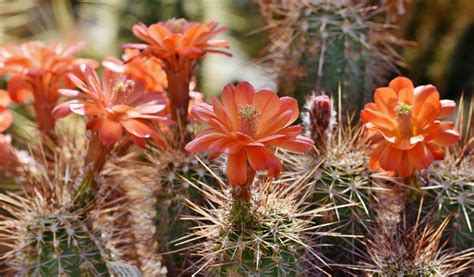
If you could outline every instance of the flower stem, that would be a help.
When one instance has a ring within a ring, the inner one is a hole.
[[[92,202],[96,194],[99,189],[99,185],[95,178],[100,172],[104,166],[108,156],[113,149],[113,145],[107,145],[102,143],[96,134],[90,141],[87,154],[85,159],[85,163],[87,170],[82,180],[78,189],[75,194],[74,203],[76,206],[83,207],[87,206],[88,204]]]
[[[175,133],[177,138],[185,145],[190,138],[188,134],[186,129],[187,125],[188,113],[188,108],[190,100],[189,91],[189,86],[191,77],[189,70],[181,69],[176,70],[170,69],[166,69],[168,84],[168,96],[170,100],[171,117],[175,121],[176,125]]]

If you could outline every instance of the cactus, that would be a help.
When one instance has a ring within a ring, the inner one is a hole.
[[[170,147],[164,151],[157,149],[151,149],[145,154],[147,171],[144,175],[150,176],[153,180],[153,185],[154,189],[152,202],[154,203],[154,220],[155,238],[158,243],[158,249],[160,253],[169,253],[164,256],[166,266],[171,274],[177,274],[183,270],[189,263],[193,263],[190,253],[174,253],[173,251],[177,250],[171,242],[185,235],[188,229],[192,226],[191,222],[180,220],[180,217],[191,214],[188,208],[184,203],[183,198],[191,199],[196,203],[204,203],[204,200],[197,190],[182,179],[182,177],[200,180],[211,185],[215,184],[215,180],[197,159],[181,150]],[[217,166],[217,162],[211,162],[204,158],[202,158],[208,166]]]
[[[472,246],[473,223],[474,213],[474,204],[473,200],[474,194],[474,174],[472,171],[472,157],[468,156],[463,158],[457,163],[451,159],[441,161],[431,169],[423,174],[422,179],[424,183],[423,187],[427,204],[424,210],[424,214],[428,214],[433,216],[435,221],[439,222],[450,215],[454,216],[452,220],[445,230],[445,237],[451,237],[449,246],[453,249],[458,250],[464,250]]]
[[[449,222],[450,218],[448,216],[438,227],[427,224],[415,224],[412,228],[408,227],[404,224],[400,224],[394,230],[394,232],[389,234],[378,229],[372,230],[370,238],[367,243],[367,252],[366,261],[361,263],[360,269],[366,272],[366,276],[451,276],[460,274],[467,271],[474,256],[474,250],[472,249],[455,253],[441,251],[442,245],[442,234]]]
[[[266,25],[270,43],[268,47],[268,56],[263,59],[271,70],[275,72],[280,93],[295,96],[299,101],[304,101],[304,95],[313,90],[318,94],[322,92],[332,93],[336,92],[340,81],[344,92],[343,98],[347,106],[353,108],[363,103],[371,93],[377,85],[384,81],[384,75],[388,72],[397,72],[396,65],[399,59],[392,47],[400,43],[390,32],[393,27],[379,23],[376,15],[381,13],[384,9],[383,4],[379,7],[373,6],[367,1],[358,1],[356,5],[350,0],[336,1],[306,1],[256,0],[259,6]]]
[[[124,189],[128,202],[126,207],[118,207],[122,210],[126,209],[129,223],[127,233],[133,237],[132,245],[133,245],[135,256],[131,257],[144,276],[165,276],[168,270],[162,263],[162,256],[158,250],[157,236],[155,223],[157,202],[156,195],[159,188],[156,183],[156,179],[155,172],[151,172],[150,165],[140,160],[142,151],[133,151],[127,155],[118,158],[106,165],[106,175],[111,179],[114,184],[119,184]]]
[[[47,170],[42,173],[30,176],[23,185],[24,189],[32,187],[33,191],[25,191],[23,195],[9,193],[0,195],[0,205],[7,213],[1,216],[0,225],[2,240],[8,241],[8,249],[0,256],[7,266],[9,271],[17,275],[42,276],[106,276],[108,272],[104,247],[104,242],[99,239],[98,232],[91,226],[88,212],[92,207],[78,209],[74,207],[71,192],[76,180],[77,172],[67,170],[63,175],[47,176]],[[59,169],[56,169],[55,173],[59,173]]]
[[[315,209],[308,210],[306,200],[309,196],[314,183],[307,181],[307,176],[298,179],[289,184],[284,181],[258,180],[251,189],[252,199],[250,203],[233,200],[230,192],[220,179],[221,189],[215,188],[199,181],[186,181],[192,186],[199,190],[207,200],[210,205],[204,207],[186,199],[187,205],[197,214],[183,219],[195,222],[198,226],[192,228],[192,233],[178,241],[177,245],[189,245],[183,249],[189,251],[200,257],[199,261],[190,268],[196,275],[199,271],[204,274],[227,276],[296,276],[300,274],[329,274],[325,270],[328,266],[320,249],[313,244],[313,239],[317,240],[322,235],[339,235],[335,233],[320,232],[320,226],[313,225],[312,221],[315,217],[322,216],[327,210],[327,206],[322,206]]]
[[[310,178],[315,184],[310,201],[317,205],[327,205],[332,208],[321,217],[314,218],[318,224],[335,223],[322,228],[328,232],[339,231],[343,236],[324,236],[321,242],[337,246],[339,252],[329,248],[330,252],[324,254],[334,262],[340,264],[354,264],[360,251],[363,247],[358,238],[366,234],[374,214],[371,207],[374,200],[373,193],[377,188],[373,184],[377,176],[373,175],[368,169],[362,127],[343,124],[340,115],[338,124],[336,125],[336,114],[331,100],[326,96],[310,96],[306,102],[303,117],[303,126],[305,130],[305,134],[315,140],[316,151],[303,156],[281,151],[281,155],[285,165],[289,167],[282,177],[284,179],[290,179],[310,173]]]

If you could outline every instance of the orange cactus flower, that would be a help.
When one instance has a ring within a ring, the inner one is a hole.
[[[121,60],[111,57],[107,57],[102,63],[103,66],[115,72],[125,74],[128,78],[139,81],[145,84],[146,92],[164,92],[167,88],[167,81],[166,74],[162,66],[162,62],[158,59],[154,57],[146,57],[140,56],[140,51],[137,49],[129,49],[124,49],[124,53]]]
[[[18,103],[27,103],[33,101],[33,105],[39,129],[48,131],[54,128],[54,120],[51,115],[51,111],[56,104],[59,97],[58,89],[62,87],[67,87],[72,84],[68,79],[67,74],[73,71],[78,64],[88,64],[92,66],[98,66],[96,61],[85,59],[78,59],[73,55],[84,46],[84,43],[78,42],[65,46],[58,43],[46,45],[40,42],[28,42],[20,45],[8,45],[0,46],[0,74],[11,74],[11,77],[8,81],[8,91],[12,100]]]
[[[13,121],[13,117],[11,112],[7,109],[11,101],[7,91],[3,90],[0,90],[0,132],[2,132],[9,128]]]
[[[172,19],[164,22],[159,22],[148,27],[142,23],[134,25],[132,30],[136,37],[146,43],[144,44],[127,44],[122,47],[127,48],[133,48],[142,50],[141,56],[158,58],[163,61],[164,68],[167,74],[168,86],[168,94],[170,101],[170,106],[172,113],[172,119],[176,121],[180,127],[184,127],[187,122],[187,112],[190,99],[189,94],[189,84],[191,80],[195,61],[207,53],[218,53],[229,55],[231,54],[221,49],[229,47],[228,42],[224,40],[218,40],[212,39],[217,35],[225,31],[225,28],[218,28],[217,23],[211,22],[206,25],[198,22],[189,22],[183,19]]]
[[[80,67],[82,76],[71,75],[69,79],[82,91],[67,89],[60,89],[61,94],[67,96],[77,98],[58,105],[53,111],[53,115],[57,118],[64,117],[71,113],[87,116],[91,118],[86,127],[96,132],[100,140],[106,144],[114,144],[122,139],[124,130],[128,138],[132,139],[139,146],[144,147],[146,143],[145,138],[153,138],[157,144],[163,145],[165,143],[154,128],[153,123],[155,122],[159,123],[165,121],[165,117],[158,115],[165,107],[165,103],[163,98],[160,94],[150,93],[145,93],[144,84],[126,78],[123,74],[116,73],[106,69],[101,82],[95,71],[90,67],[85,65]]]
[[[270,177],[277,177],[281,170],[281,165],[279,160],[268,147],[279,147],[298,152],[308,151],[315,144],[312,140],[301,135],[301,126],[290,126],[299,116],[298,104],[295,99],[288,97],[279,98],[276,93],[268,90],[262,90],[256,91],[248,82],[242,82],[235,86],[229,84],[223,89],[221,97],[222,103],[213,96],[211,105],[204,103],[199,104],[194,107],[193,112],[196,117],[211,126],[199,134],[195,139],[187,144],[185,149],[193,153],[203,152],[209,150],[211,159],[225,153],[229,155],[227,163],[227,173],[230,183],[235,186],[246,185],[253,178],[252,174],[259,170],[267,170]]]
[[[440,100],[440,95],[436,88],[431,85],[419,86],[415,88],[409,79],[402,77],[398,77],[390,82],[389,87],[378,88],[374,95],[374,103],[367,104],[361,114],[362,120],[368,130],[373,134],[372,141],[375,145],[370,158],[370,167],[375,170],[382,169],[397,172],[400,177],[409,177],[415,169],[419,170],[428,168],[433,160],[439,160],[444,158],[444,152],[443,147],[451,146],[460,139],[459,135],[456,131],[452,122],[442,122],[437,119],[449,116],[455,109],[455,102],[450,100]]]

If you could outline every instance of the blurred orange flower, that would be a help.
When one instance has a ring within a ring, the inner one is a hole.
[[[11,112],[9,111],[8,107],[11,101],[7,91],[3,90],[0,90],[0,132],[2,132],[9,128],[13,121],[13,117]]]
[[[406,177],[411,176],[415,168],[419,170],[428,168],[433,160],[439,160],[444,158],[444,151],[442,147],[447,147],[456,143],[460,138],[452,122],[442,122],[436,119],[449,116],[455,109],[455,102],[450,100],[440,100],[439,93],[435,87],[431,85],[420,86],[415,88],[409,79],[402,77],[398,77],[390,82],[389,87],[378,88],[375,92],[374,97],[375,103],[368,103],[360,115],[366,128],[372,133],[372,142],[376,145],[371,153],[370,164],[371,168],[375,170],[381,169],[397,172],[400,177]]]
[[[168,83],[168,95],[170,102],[170,107],[172,114],[172,119],[176,121],[180,127],[184,127],[187,122],[187,112],[190,100],[189,93],[189,84],[192,78],[193,70],[196,60],[200,58],[207,53],[219,53],[229,55],[231,54],[221,49],[230,47],[226,40],[218,40],[212,39],[217,35],[225,31],[225,28],[218,28],[217,23],[211,22],[206,25],[198,22],[189,22],[183,19],[172,19],[167,21],[161,22],[147,26],[142,23],[135,24],[132,30],[136,37],[146,43],[138,44],[125,44],[123,48],[132,48],[142,50],[140,56],[150,57],[154,57],[163,61],[164,70],[166,71]]]
[[[262,90],[256,91],[248,82],[242,82],[235,86],[229,84],[223,89],[221,97],[222,103],[213,96],[211,105],[204,103],[196,105],[193,110],[194,116],[211,126],[201,132],[195,139],[186,145],[186,150],[195,153],[203,152],[209,150],[211,159],[217,157],[223,153],[229,154],[227,165],[227,173],[230,183],[237,186],[246,184],[253,176],[247,174],[260,170],[267,170],[270,177],[277,177],[281,170],[281,165],[279,160],[268,147],[279,147],[298,152],[308,151],[315,144],[312,140],[301,135],[301,126],[289,126],[299,117],[299,111],[297,101],[289,97],[279,98],[276,93],[268,90]]]
[[[154,57],[146,57],[140,56],[140,51],[136,49],[124,49],[124,53],[121,60],[112,57],[108,57],[102,62],[103,66],[115,72],[125,74],[128,78],[142,82],[145,86],[146,92],[165,92],[167,85],[167,81],[166,74],[163,68],[160,60]]]
[[[11,74],[11,78],[8,81],[8,91],[12,100],[18,103],[27,103],[33,101],[33,106],[37,120],[38,127],[42,130],[50,130],[54,128],[54,120],[51,115],[51,111],[59,97],[58,88],[63,87],[70,87],[71,83],[68,79],[67,74],[73,71],[77,64],[88,64],[92,66],[98,66],[97,62],[87,59],[78,59],[72,56],[84,46],[84,42],[77,42],[66,46],[56,43],[49,45],[45,45],[40,42],[28,42],[18,45],[8,45],[0,46],[0,74]]]
[[[186,61],[198,59],[209,52],[219,53],[229,55],[229,53],[220,49],[229,47],[228,41],[222,40],[211,39],[226,30],[225,28],[218,28],[217,23],[213,22],[206,24],[195,22],[189,22],[184,19],[173,19],[153,24],[148,27],[141,22],[133,26],[132,30],[135,36],[147,44],[127,44],[123,47],[130,48],[144,49],[146,55],[156,57],[164,61],[167,67],[176,68],[183,68],[183,65]]]
[[[150,93],[145,93],[145,89],[143,84],[126,78],[123,74],[116,73],[106,69],[101,82],[95,72],[91,67],[84,65],[80,67],[81,71],[81,76],[71,75],[69,79],[82,91],[67,89],[60,89],[61,94],[67,96],[77,98],[57,106],[53,111],[53,115],[57,118],[64,117],[72,112],[80,115],[92,117],[87,124],[87,128],[97,132],[99,139],[107,144],[114,144],[122,139],[124,129],[128,138],[132,139],[135,143],[141,147],[146,145],[145,138],[153,138],[157,144],[164,145],[164,142],[155,129],[153,123],[159,123],[163,122],[167,119],[159,114],[165,107],[165,101],[160,94]]]

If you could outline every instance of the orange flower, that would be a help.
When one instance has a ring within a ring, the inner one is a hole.
[[[4,90],[0,90],[0,132],[2,132],[9,128],[13,121],[13,117],[11,112],[7,109],[10,103],[10,98],[8,94],[9,93]]]
[[[0,74],[12,74],[12,76],[8,81],[8,91],[12,100],[18,103],[26,103],[34,101],[33,105],[37,119],[38,127],[42,130],[48,131],[54,128],[54,120],[51,115],[52,108],[56,105],[59,95],[58,88],[72,85],[66,76],[79,64],[89,64],[93,66],[97,66],[96,62],[92,60],[77,59],[72,55],[83,47],[84,43],[80,42],[74,43],[64,47],[58,43],[49,45],[45,45],[40,42],[29,42],[19,45],[5,45],[0,47]]]
[[[199,134],[195,139],[186,145],[186,150],[195,153],[203,152],[209,150],[211,159],[225,152],[229,155],[227,165],[227,174],[231,185],[245,185],[253,176],[247,174],[260,170],[267,170],[270,177],[277,177],[281,170],[281,165],[279,160],[268,147],[281,147],[292,151],[303,152],[311,148],[314,143],[311,139],[301,136],[301,126],[290,126],[299,116],[298,106],[295,99],[288,97],[279,98],[276,93],[268,90],[255,91],[253,87],[247,82],[241,82],[235,87],[229,83],[224,89],[221,97],[222,103],[213,96],[211,105],[204,103],[199,104],[194,107],[193,112],[196,117],[211,126]]]
[[[217,23],[211,22],[206,25],[198,22],[188,22],[183,19],[174,19],[163,22],[159,22],[148,27],[142,23],[134,25],[132,30],[136,37],[146,43],[144,44],[127,44],[122,47],[127,48],[133,48],[142,50],[141,56],[158,58],[163,61],[163,65],[167,75],[168,85],[168,96],[170,100],[170,106],[172,113],[172,119],[176,121],[179,127],[183,128],[187,122],[187,112],[190,99],[189,94],[189,84],[191,80],[195,61],[207,53],[218,53],[231,55],[220,48],[228,48],[228,42],[224,40],[215,40],[212,38],[226,30],[223,28],[218,28]]]
[[[442,147],[451,146],[459,140],[459,134],[455,131],[453,122],[442,122],[436,119],[449,116],[455,109],[455,102],[450,100],[439,100],[439,93],[435,87],[431,85],[420,86],[415,88],[409,79],[402,77],[398,77],[390,82],[389,87],[378,88],[375,92],[374,97],[375,103],[367,104],[361,114],[362,120],[369,131],[374,134],[372,141],[375,145],[371,154],[370,165],[372,169],[377,170],[381,168],[388,171],[396,171],[401,178],[411,176],[415,168],[419,170],[428,168],[433,160],[439,160],[444,158],[444,151]]]
[[[139,81],[145,84],[146,92],[164,92],[167,87],[167,83],[166,74],[163,68],[160,60],[154,57],[146,57],[140,56],[140,51],[136,49],[125,49],[124,53],[122,56],[123,61],[112,57],[107,58],[102,62],[103,66],[115,72],[125,74],[128,78]]]
[[[123,74],[116,73],[106,69],[101,82],[93,69],[85,65],[80,67],[82,76],[71,75],[70,78],[73,82],[81,91],[68,89],[59,89],[63,95],[77,98],[59,105],[53,111],[53,115],[57,118],[63,117],[72,112],[81,115],[91,117],[87,125],[88,128],[98,133],[99,139],[105,143],[110,145],[121,140],[123,136],[123,131],[126,130],[126,135],[134,141],[139,146],[144,147],[146,143],[144,138],[152,138],[159,144],[163,145],[165,143],[155,130],[153,124],[155,122],[162,122],[167,119],[158,115],[165,107],[164,99],[160,94],[150,93],[145,93],[143,84],[139,82],[135,82],[126,78]]]
[[[123,46],[126,48],[133,48],[144,49],[147,55],[156,57],[164,61],[168,67],[175,68],[181,68],[186,61],[198,59],[209,52],[219,53],[229,55],[229,53],[218,48],[229,48],[228,42],[224,40],[213,40],[212,38],[225,31],[225,28],[218,28],[216,22],[211,22],[206,25],[198,22],[189,22],[184,19],[173,19],[153,24],[148,27],[141,22],[133,26],[132,30],[135,36],[147,44],[127,44]]]

